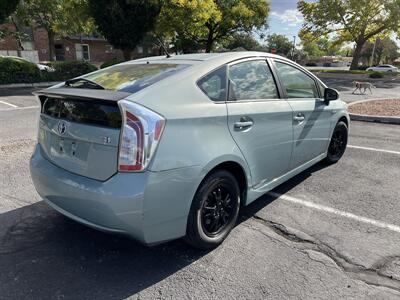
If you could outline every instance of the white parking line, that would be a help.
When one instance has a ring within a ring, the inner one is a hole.
[[[28,106],[26,107],[18,107],[6,109],[0,109],[0,113],[2,111],[9,111],[22,110],[27,109],[40,108],[40,106]]]
[[[274,197],[279,198],[286,201],[294,203],[313,209],[322,211],[350,219],[355,220],[359,222],[375,226],[381,228],[389,230],[400,233],[400,226],[395,225],[376,220],[361,216],[355,215],[355,214],[340,210],[330,207],[318,204],[308,201],[292,197],[287,195],[283,195],[275,192],[266,193]]]
[[[0,103],[10,106],[14,108],[15,108],[19,107],[15,105],[7,102],[3,101],[0,100]]]
[[[347,145],[347,147],[357,149],[359,149],[371,151],[380,152],[393,154],[400,155],[400,153],[399,151],[395,151],[382,149],[366,147],[357,146],[353,145]]]

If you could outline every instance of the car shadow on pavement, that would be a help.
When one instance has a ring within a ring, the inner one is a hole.
[[[192,249],[180,240],[151,247],[144,246],[128,238],[104,233],[88,228],[64,217],[54,211],[42,201],[0,215],[0,299],[47,299],[51,298],[84,299],[119,299],[126,298],[159,282],[200,258],[208,252]]]
[[[144,246],[128,238],[100,232],[74,222],[59,214],[42,201],[0,214],[0,298],[9,299],[44,299],[55,298],[78,299],[98,298],[115,299],[126,298],[159,282],[189,265],[208,253],[208,251],[195,250],[179,240],[151,247]],[[268,195],[264,195],[241,211],[239,223],[243,222],[277,199]],[[279,193],[285,193],[309,177],[313,173],[325,167],[323,164],[318,164],[273,190]]]

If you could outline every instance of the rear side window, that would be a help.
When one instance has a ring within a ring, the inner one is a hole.
[[[112,66],[81,77],[88,80],[89,80],[109,90],[115,90],[132,93],[137,92],[151,85],[179,72],[190,66],[189,64],[164,64],[150,63],[148,64],[124,64]]]
[[[242,100],[250,100],[273,99],[279,98],[277,88],[271,72],[265,60],[255,60],[251,61],[246,61],[230,66],[228,78],[229,78],[229,101]]]
[[[49,98],[44,101],[42,112],[44,114],[55,118],[59,118],[78,123],[90,124],[107,127],[116,128],[121,128],[121,114],[118,105],[114,104],[106,104],[90,100],[61,99]]]
[[[200,79],[197,83],[199,87],[211,100],[216,101],[226,101],[226,87],[227,83],[226,76],[226,66],[224,66],[212,72]]]
[[[276,67],[278,75],[281,79],[283,86],[286,90],[287,98],[319,98],[319,93],[315,81],[309,76],[298,69],[294,67],[284,63],[279,62],[275,62]]]

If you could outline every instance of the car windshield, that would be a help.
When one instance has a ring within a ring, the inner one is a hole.
[[[189,64],[176,64],[146,63],[144,64],[122,64],[113,66],[81,77],[83,79],[92,82],[109,90],[115,90],[133,93],[137,92],[159,81],[177,73],[190,66]],[[85,82],[82,80],[68,86],[73,87],[84,87],[80,86]]]

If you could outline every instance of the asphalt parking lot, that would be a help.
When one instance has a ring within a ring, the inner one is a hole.
[[[399,299],[400,292],[400,126],[357,122],[351,123],[349,147],[341,161],[334,166],[316,165],[259,199],[241,212],[240,221],[223,245],[214,251],[206,252],[191,249],[180,240],[148,248],[129,239],[98,232],[69,220],[47,207],[35,192],[29,176],[28,163],[35,142],[38,110],[36,101],[23,90],[16,96],[14,92],[0,99],[0,299],[121,299],[125,298],[140,299],[218,299],[222,298],[271,299]]]
[[[387,76],[383,78],[379,79],[372,79],[365,75],[345,74],[319,73],[315,74],[326,84],[330,87],[337,89],[340,93],[342,99],[347,102],[351,102],[368,99],[388,99],[399,98],[400,92],[400,76]],[[353,93],[355,87],[353,81],[370,82],[373,86],[371,94],[369,90],[365,93],[356,92],[354,95]]]

